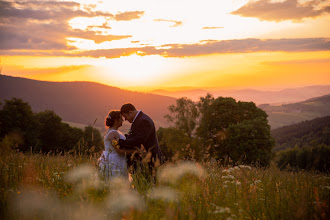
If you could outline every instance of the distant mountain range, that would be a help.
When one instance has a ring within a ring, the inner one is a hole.
[[[298,123],[306,120],[310,120],[319,117],[330,115],[330,94],[319,97],[315,97],[301,102],[289,104],[280,105],[274,105],[264,104],[257,106],[264,110],[268,114],[268,118],[269,124],[273,130],[280,127]]]
[[[178,88],[176,92],[174,87],[169,89],[170,90],[160,89],[151,91],[151,93],[160,95],[173,97],[177,98],[186,97],[196,101],[201,97],[205,97],[206,94],[209,93],[216,97],[222,96],[223,97],[232,97],[239,101],[252,101],[257,104],[262,104],[266,103],[271,104],[284,104],[297,102],[306,100],[315,97],[330,94],[330,85],[326,85],[322,86],[312,86],[296,88],[291,88],[285,89],[278,91],[265,91],[249,89],[235,90],[218,90],[214,89],[210,90],[187,88]]]
[[[10,99],[14,97],[20,98],[29,103],[35,113],[46,110],[52,110],[66,122],[72,122],[72,125],[92,125],[97,118],[95,126],[104,129],[104,120],[109,110],[115,109],[119,110],[122,104],[130,102],[136,106],[136,108],[141,110],[150,116],[154,120],[156,127],[165,127],[169,125],[163,115],[168,114],[168,107],[176,102],[176,98],[138,92],[129,91],[97,83],[89,82],[51,82],[32,80],[23,78],[0,75],[0,103],[6,99]],[[125,122],[122,131],[126,132],[130,126],[129,122]]]

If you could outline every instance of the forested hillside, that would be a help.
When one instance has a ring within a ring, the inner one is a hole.
[[[305,121],[295,124],[276,129],[272,130],[271,134],[275,139],[276,143],[275,150],[281,150],[294,147],[296,146],[300,147],[316,145],[320,144],[324,144],[330,146],[330,116],[322,117],[307,121]]]
[[[300,122],[330,115],[330,94],[324,96],[312,98],[302,102],[295,103],[276,106],[267,104],[259,105],[258,107],[264,110],[268,115],[268,120],[270,125],[272,129],[274,129],[289,125],[295,124]]]

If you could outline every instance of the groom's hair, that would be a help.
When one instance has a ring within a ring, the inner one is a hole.
[[[128,112],[133,111],[137,109],[130,103],[126,103],[128,104],[124,104],[121,108],[120,112],[123,113],[130,113]]]

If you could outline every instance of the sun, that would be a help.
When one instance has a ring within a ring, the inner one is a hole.
[[[137,54],[130,55],[118,58],[110,59],[100,58],[102,61],[98,64],[102,69],[103,74],[102,78],[107,81],[111,81],[111,83],[119,84],[123,87],[148,86],[158,83],[171,75],[172,70],[173,66],[171,63],[175,62],[173,59],[164,57],[157,55],[142,56]]]

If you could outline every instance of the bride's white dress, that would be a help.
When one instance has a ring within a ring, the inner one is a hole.
[[[113,147],[109,138],[110,133],[112,132],[116,132],[120,135],[120,139],[126,139],[124,135],[119,131],[112,129],[108,129],[104,137],[104,141],[105,149],[99,159],[99,167],[101,171],[102,174],[104,174],[105,178],[108,179],[115,177],[119,177],[128,178],[127,165],[127,160],[125,155],[121,155],[116,152]]]

